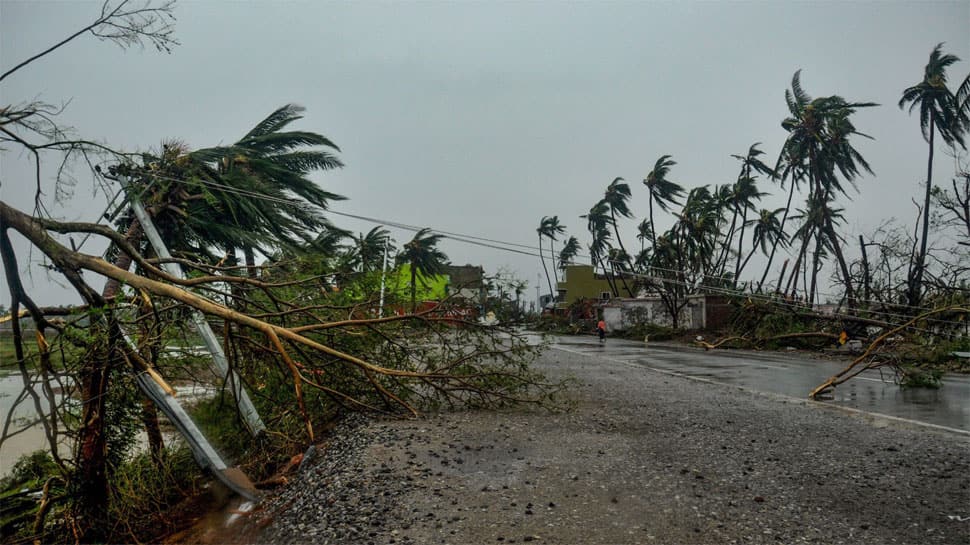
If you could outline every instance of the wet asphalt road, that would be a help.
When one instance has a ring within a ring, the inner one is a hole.
[[[670,343],[646,343],[611,338],[601,346],[595,337],[553,337],[553,348],[583,354],[595,353],[599,356],[634,366],[641,366],[652,370],[741,387],[753,391],[805,399],[813,388],[845,367],[849,361],[833,361],[796,353],[760,352],[744,350],[709,350]],[[865,372],[835,389],[830,398],[822,402],[874,414],[912,421],[970,435],[970,375],[946,375],[941,389],[902,388],[894,384],[892,372],[875,370]]]

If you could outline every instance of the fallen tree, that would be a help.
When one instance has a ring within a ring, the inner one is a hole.
[[[0,236],[15,230],[46,256],[52,270],[66,278],[86,303],[81,312],[89,317],[87,340],[77,341],[86,351],[72,369],[60,369],[61,381],[73,382],[84,361],[114,361],[104,351],[113,351],[136,372],[149,370],[162,383],[183,371],[176,362],[161,363],[157,358],[159,346],[164,347],[166,328],[179,327],[188,308],[222,322],[227,355],[264,410],[269,433],[299,448],[319,439],[315,430],[344,409],[407,415],[445,405],[495,406],[516,403],[549,405],[560,384],[551,384],[529,369],[529,363],[541,348],[510,329],[478,325],[468,307],[450,299],[417,314],[394,313],[379,318],[373,296],[365,292],[353,293],[349,279],[341,293],[320,289],[318,274],[287,274],[285,261],[255,277],[214,274],[219,267],[178,259],[184,269],[194,271],[187,280],[170,275],[145,256],[122,234],[106,226],[33,217],[0,201]],[[43,332],[52,328],[65,343],[76,337],[77,328],[50,321],[45,309],[36,306],[17,279],[16,257],[10,244],[0,244],[11,288],[13,312],[20,316],[21,302],[37,326],[39,342],[47,344]],[[124,270],[103,259],[67,248],[53,234],[89,233],[108,239],[135,264],[135,271]],[[106,301],[89,283],[103,277],[125,286],[121,296]],[[128,382],[119,378],[127,371],[108,366],[102,369],[105,396]],[[72,426],[67,410],[41,410],[42,420],[56,427]],[[61,461],[62,477],[68,482],[85,456],[99,456],[97,452],[78,452],[74,461]],[[120,341],[125,329],[138,329],[137,351]],[[17,360],[27,366],[18,319],[16,329]],[[39,408],[44,397],[54,403],[53,388],[34,394]],[[139,408],[126,405],[124,412],[135,412]],[[247,305],[239,305],[233,298],[246,299]],[[389,298],[389,305],[402,303]],[[34,380],[25,379],[27,389]]]
[[[858,375],[866,370],[890,367],[898,374],[903,373],[896,360],[886,357],[887,354],[878,352],[879,348],[886,344],[887,340],[904,331],[912,328],[934,316],[942,314],[954,314],[962,316],[965,320],[970,313],[970,307],[956,306],[951,306],[933,310],[923,313],[896,327],[886,330],[872,341],[863,353],[852,361],[847,367],[812,390],[808,397],[815,398]]]
[[[815,388],[808,396],[815,398],[869,369],[891,368],[898,377],[906,377],[909,372],[901,363],[896,344],[906,335],[922,334],[932,337],[949,338],[959,335],[958,330],[964,326],[970,313],[970,307],[960,304],[945,305],[909,318],[904,323],[894,323],[868,317],[842,314],[827,315],[790,306],[771,307],[771,305],[746,302],[739,313],[739,322],[734,327],[745,330],[743,334],[725,336],[710,343],[700,338],[694,343],[708,351],[724,347],[743,348],[763,348],[774,343],[795,340],[821,340],[832,345],[844,344],[850,337],[845,331],[852,330],[858,333],[853,337],[868,340],[867,348],[844,369]],[[763,325],[773,316],[781,316],[785,318],[784,326],[792,327],[793,321],[801,327],[809,327],[815,330],[770,334],[765,333],[774,329]],[[879,350],[886,347],[892,339],[893,350]]]

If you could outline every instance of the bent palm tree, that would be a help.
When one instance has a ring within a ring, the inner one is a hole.
[[[539,257],[547,280],[547,284],[550,291],[550,297],[555,298],[555,293],[553,289],[547,266],[545,260],[545,256],[543,251],[542,242],[544,237],[550,237],[552,234],[552,218],[545,216],[540,220],[539,226],[536,230],[538,236],[539,246]]]
[[[609,226],[611,220],[608,207],[604,202],[600,201],[590,209],[589,213],[580,217],[587,220],[587,228],[590,233],[592,240],[589,247],[592,265],[594,269],[598,266],[602,268],[609,284],[614,297],[618,296],[618,292],[606,266],[603,262],[604,258],[608,256],[610,247],[609,241],[612,235]]]
[[[783,147],[782,155],[791,169],[797,169],[807,174],[809,183],[809,197],[810,207],[823,214],[814,233],[817,249],[829,247],[835,256],[850,307],[854,307],[854,291],[847,263],[841,249],[841,240],[835,231],[832,210],[828,203],[834,199],[836,193],[846,194],[838,174],[851,184],[860,173],[860,169],[872,174],[870,166],[848,140],[853,135],[872,138],[856,130],[850,118],[858,109],[878,105],[870,102],[849,102],[837,95],[812,99],[800,86],[800,71],[796,71],[792,80],[792,90],[786,90],[785,97],[791,116],[782,121],[782,126],[789,134]],[[813,279],[818,267],[817,260],[813,265]],[[817,259],[823,253],[817,250],[813,257]],[[802,254],[807,248],[807,244],[802,244]]]
[[[637,239],[641,242],[641,252],[645,251],[645,240],[653,240],[653,229],[652,225],[649,220],[645,219],[638,225]]]
[[[423,228],[415,234],[411,241],[403,245],[402,252],[396,257],[399,264],[408,264],[410,268],[410,282],[411,310],[413,314],[416,310],[416,282],[421,281],[423,286],[427,284],[425,278],[442,273],[448,260],[447,255],[436,246],[444,236],[437,234],[432,234],[430,228]]]
[[[768,243],[781,245],[784,248],[787,244],[786,236],[781,226],[778,215],[784,211],[784,208],[779,208],[772,211],[765,209],[761,210],[758,217],[748,221],[748,225],[753,225],[753,237],[752,246],[750,251],[738,269],[738,275],[745,267],[759,246],[763,254],[768,255],[769,252],[767,247]]]
[[[618,220],[617,216],[625,218],[631,218],[632,214],[629,209],[628,201],[631,197],[631,191],[629,186],[621,177],[617,177],[610,183],[605,192],[603,201],[609,208],[614,231],[619,245],[624,254],[627,254],[618,230]],[[629,265],[628,261],[625,265]]]
[[[727,205],[732,208],[732,221],[725,242],[725,246],[722,252],[722,261],[721,266],[722,274],[727,262],[728,252],[732,244],[737,219],[740,213],[741,217],[741,225],[739,237],[735,273],[735,282],[738,278],[744,239],[744,232],[747,225],[747,212],[754,207],[753,200],[759,200],[767,194],[759,192],[755,186],[755,180],[758,174],[767,175],[773,179],[777,176],[774,170],[758,158],[765,154],[759,147],[761,142],[756,142],[750,146],[745,156],[733,155],[731,156],[741,162],[741,168],[736,181],[726,192]]]
[[[742,267],[741,264],[743,252],[744,233],[748,223],[748,212],[756,207],[753,201],[759,201],[767,194],[758,190],[753,178],[746,176],[738,180],[735,185],[734,195],[735,199],[733,203],[735,210],[740,212],[741,218],[741,225],[738,239],[737,256],[734,275],[734,282],[738,281]]]
[[[564,234],[566,227],[560,223],[558,216],[553,215],[549,220],[546,230],[546,235],[550,240],[550,255],[552,262],[553,277],[558,288],[558,275],[557,271],[559,268],[556,264],[556,256],[554,248],[554,242],[558,240],[558,236]]]
[[[383,226],[377,226],[370,230],[366,235],[362,234],[354,238],[354,243],[347,255],[348,264],[351,268],[365,273],[382,268],[385,253],[388,249],[390,234]]]
[[[937,132],[947,145],[957,144],[965,148],[963,135],[966,128],[965,117],[957,100],[947,87],[946,68],[960,60],[957,56],[942,53],[942,42],[934,48],[925,67],[923,81],[904,90],[898,106],[902,109],[908,102],[910,114],[918,105],[920,113],[920,123],[923,135],[929,146],[925,195],[922,213],[922,229],[919,253],[911,263],[907,284],[907,298],[910,306],[918,306],[921,299],[921,287],[927,248],[932,187],[932,172],[934,153],[934,137]]]
[[[669,211],[669,204],[679,204],[677,198],[685,193],[683,187],[676,183],[667,179],[670,168],[677,163],[672,160],[670,155],[663,155],[656,161],[653,169],[642,182],[648,189],[649,201],[649,221],[651,226],[655,226],[653,207],[655,200],[658,207],[664,211]],[[650,229],[651,241],[654,247],[657,243],[655,229]]]
[[[571,236],[565,241],[564,245],[559,254],[559,265],[560,269],[565,269],[565,266],[572,264],[573,261],[578,254],[580,247],[579,241],[577,240],[575,236]]]
[[[321,212],[327,209],[331,201],[343,200],[342,196],[324,190],[308,177],[311,172],[339,168],[344,165],[331,151],[340,151],[336,144],[321,134],[305,131],[284,131],[291,123],[302,118],[303,106],[288,104],[276,110],[260,122],[237,142],[229,146],[202,149],[190,154],[192,159],[206,164],[217,170],[225,190],[249,197],[248,207],[235,214],[236,219],[243,214],[255,215],[261,228],[280,244],[294,246],[310,241],[316,231],[325,226]],[[248,269],[253,270],[253,244],[243,243]]]

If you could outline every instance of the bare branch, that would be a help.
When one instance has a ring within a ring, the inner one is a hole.
[[[172,47],[177,46],[178,42],[174,37],[174,10],[175,0],[167,0],[157,7],[151,7],[152,1],[134,2],[130,0],[122,0],[118,5],[112,8],[109,0],[103,4],[101,14],[96,20],[57,43],[19,63],[0,75],[0,82],[17,71],[60,48],[82,35],[89,32],[98,38],[112,41],[124,48],[148,42],[158,50],[170,53]]]

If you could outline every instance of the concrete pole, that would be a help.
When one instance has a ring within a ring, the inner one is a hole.
[[[202,338],[212,357],[215,369],[220,377],[229,384],[237,401],[237,405],[244,422],[251,435],[255,436],[265,430],[265,426],[242,384],[238,375],[230,368],[221,344],[201,312],[193,310],[191,315],[194,326]],[[122,187],[128,193],[131,206],[136,217],[141,224],[145,234],[159,258],[164,260],[171,259],[171,255],[159,234],[150,216],[132,192],[128,192],[127,178],[121,178]],[[176,263],[166,262],[160,266],[170,275],[184,279],[185,277],[180,267]]]
[[[385,291],[385,281],[388,262],[388,242],[386,237],[385,240],[384,257],[383,262],[380,290],[379,313],[378,319],[383,317],[383,311]]]

